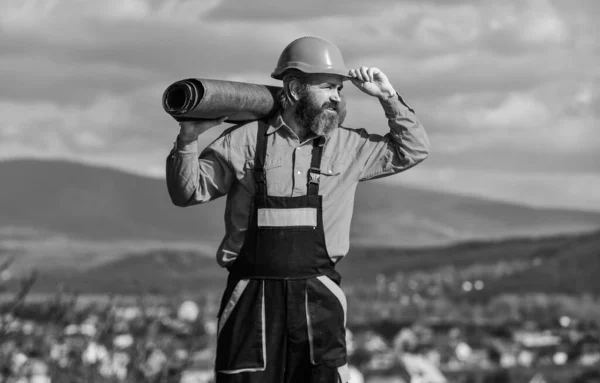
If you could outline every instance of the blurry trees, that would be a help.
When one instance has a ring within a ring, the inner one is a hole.
[[[19,283],[19,287],[15,294],[6,301],[8,302],[0,304],[0,315],[4,316],[6,314],[12,315],[20,308],[21,308],[26,298],[34,284],[37,278],[37,271],[33,269],[30,274],[20,279]],[[8,276],[2,278],[0,281],[0,292],[7,294],[8,290],[6,286],[10,278],[9,269],[15,259],[15,255],[3,260],[0,266],[0,276]],[[6,334],[8,329],[8,323],[1,318],[0,319],[0,343]]]

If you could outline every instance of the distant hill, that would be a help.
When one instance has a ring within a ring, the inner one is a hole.
[[[197,206],[181,209],[171,203],[164,181],[130,174],[116,170],[63,161],[12,160],[0,162],[0,177],[3,181],[0,190],[0,239],[27,240],[56,236],[74,239],[112,243],[116,241],[185,241],[198,243],[204,249],[216,249],[222,238],[224,227],[223,220],[224,198]],[[360,184],[357,191],[351,235],[353,244],[374,247],[414,247],[457,243],[465,240],[580,232],[600,228],[600,214],[566,210],[539,209],[470,197],[390,185],[375,181]]]
[[[399,272],[408,273],[419,271],[429,273],[451,265],[458,270],[470,268],[477,265],[497,265],[501,263],[508,264],[519,261],[537,265],[513,273],[495,281],[486,281],[486,290],[479,295],[493,295],[499,292],[506,293],[544,292],[551,293],[586,293],[600,294],[600,280],[597,275],[600,265],[600,230],[592,233],[575,235],[561,235],[489,241],[469,241],[455,245],[414,249],[372,249],[364,247],[355,248],[339,265],[338,269],[349,283],[373,282],[376,275],[381,274],[391,276]]]
[[[596,276],[600,266],[600,232],[587,234],[489,241],[466,242],[458,245],[412,249],[354,247],[338,266],[344,286],[374,282],[378,274],[392,276],[398,272],[434,272],[442,267],[451,265],[459,270],[478,265],[493,265],[501,262],[541,260],[539,266],[527,269],[496,281],[487,282],[485,295],[489,297],[499,293],[523,293],[532,292],[577,293],[588,292],[600,295],[600,279]],[[215,261],[193,252],[175,251],[166,249],[130,254],[97,267],[78,273],[57,271],[49,274],[42,274],[35,290],[42,291],[51,291],[58,282],[65,283],[78,291],[90,293],[134,293],[145,291],[173,294],[183,292],[222,291],[227,275],[226,271],[218,266]]]
[[[164,181],[138,176],[110,169],[63,161],[15,160],[0,162],[0,179],[4,180],[0,189],[0,227],[32,228],[38,230],[41,236],[57,233],[76,238],[104,241],[123,240],[193,240],[215,244],[222,235],[222,203],[208,203],[199,208],[182,209],[171,204]]]
[[[557,244],[557,246],[540,249],[538,256],[542,257],[543,262],[537,267],[527,269],[522,272],[497,281],[491,286],[496,291],[502,291],[508,293],[519,293],[523,291],[541,291],[549,293],[590,293],[596,295],[600,295],[600,280],[599,276],[600,268],[600,233],[595,235],[578,237],[566,242]]]
[[[226,270],[218,266],[215,260],[202,255],[196,252],[167,249],[156,249],[143,252],[125,254],[120,258],[81,272],[73,270],[56,270],[40,273],[39,280],[36,284],[35,291],[41,292],[55,290],[58,284],[85,293],[108,293],[137,294],[141,292],[146,292],[160,294],[175,294],[185,292],[219,291],[224,288],[227,275]]]

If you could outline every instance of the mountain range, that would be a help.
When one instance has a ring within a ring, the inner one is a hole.
[[[477,292],[473,298],[486,299],[501,294],[552,293],[557,294],[600,294],[600,281],[596,276],[600,265],[600,231],[591,233],[563,235],[534,238],[519,238],[491,241],[470,241],[448,246],[405,249],[354,246],[336,268],[341,273],[343,286],[375,286],[375,282],[382,274],[392,280],[399,273],[406,275],[440,275],[454,269],[454,275],[487,275],[485,291]],[[225,286],[227,274],[214,260],[205,258],[196,251],[165,249],[128,252],[121,257],[85,270],[56,269],[40,274],[34,290],[38,292],[55,291],[58,283],[85,294],[104,294],[109,293],[135,295],[142,293],[169,295],[208,293],[220,293]],[[489,278],[490,271],[503,276]]]
[[[63,269],[83,270],[101,266],[135,253],[151,253],[153,249],[189,251],[211,260],[224,232],[224,198],[188,208],[175,207],[170,201],[164,180],[145,177],[112,169],[59,160],[20,159],[0,162],[0,255],[16,255],[16,268]],[[466,196],[430,191],[373,181],[360,184],[357,190],[351,234],[351,246],[374,248],[414,248],[451,245],[466,241],[539,236],[590,231],[600,228],[600,213],[555,209],[542,209]]]

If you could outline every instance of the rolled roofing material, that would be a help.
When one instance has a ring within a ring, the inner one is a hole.
[[[216,119],[227,116],[226,122],[235,123],[264,119],[274,114],[279,108],[276,96],[281,87],[221,80],[203,79],[186,79],[178,81],[169,86],[163,94],[162,102],[164,110],[176,120],[181,121]]]

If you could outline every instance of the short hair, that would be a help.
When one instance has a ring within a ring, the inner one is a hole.
[[[302,91],[308,89],[308,85],[307,74],[304,73],[298,70],[289,70],[284,73],[282,78],[283,82],[283,86],[281,90],[277,93],[277,99],[282,110],[286,110],[293,105],[294,101],[291,97],[291,93],[289,87],[291,82],[295,80],[300,84]]]

